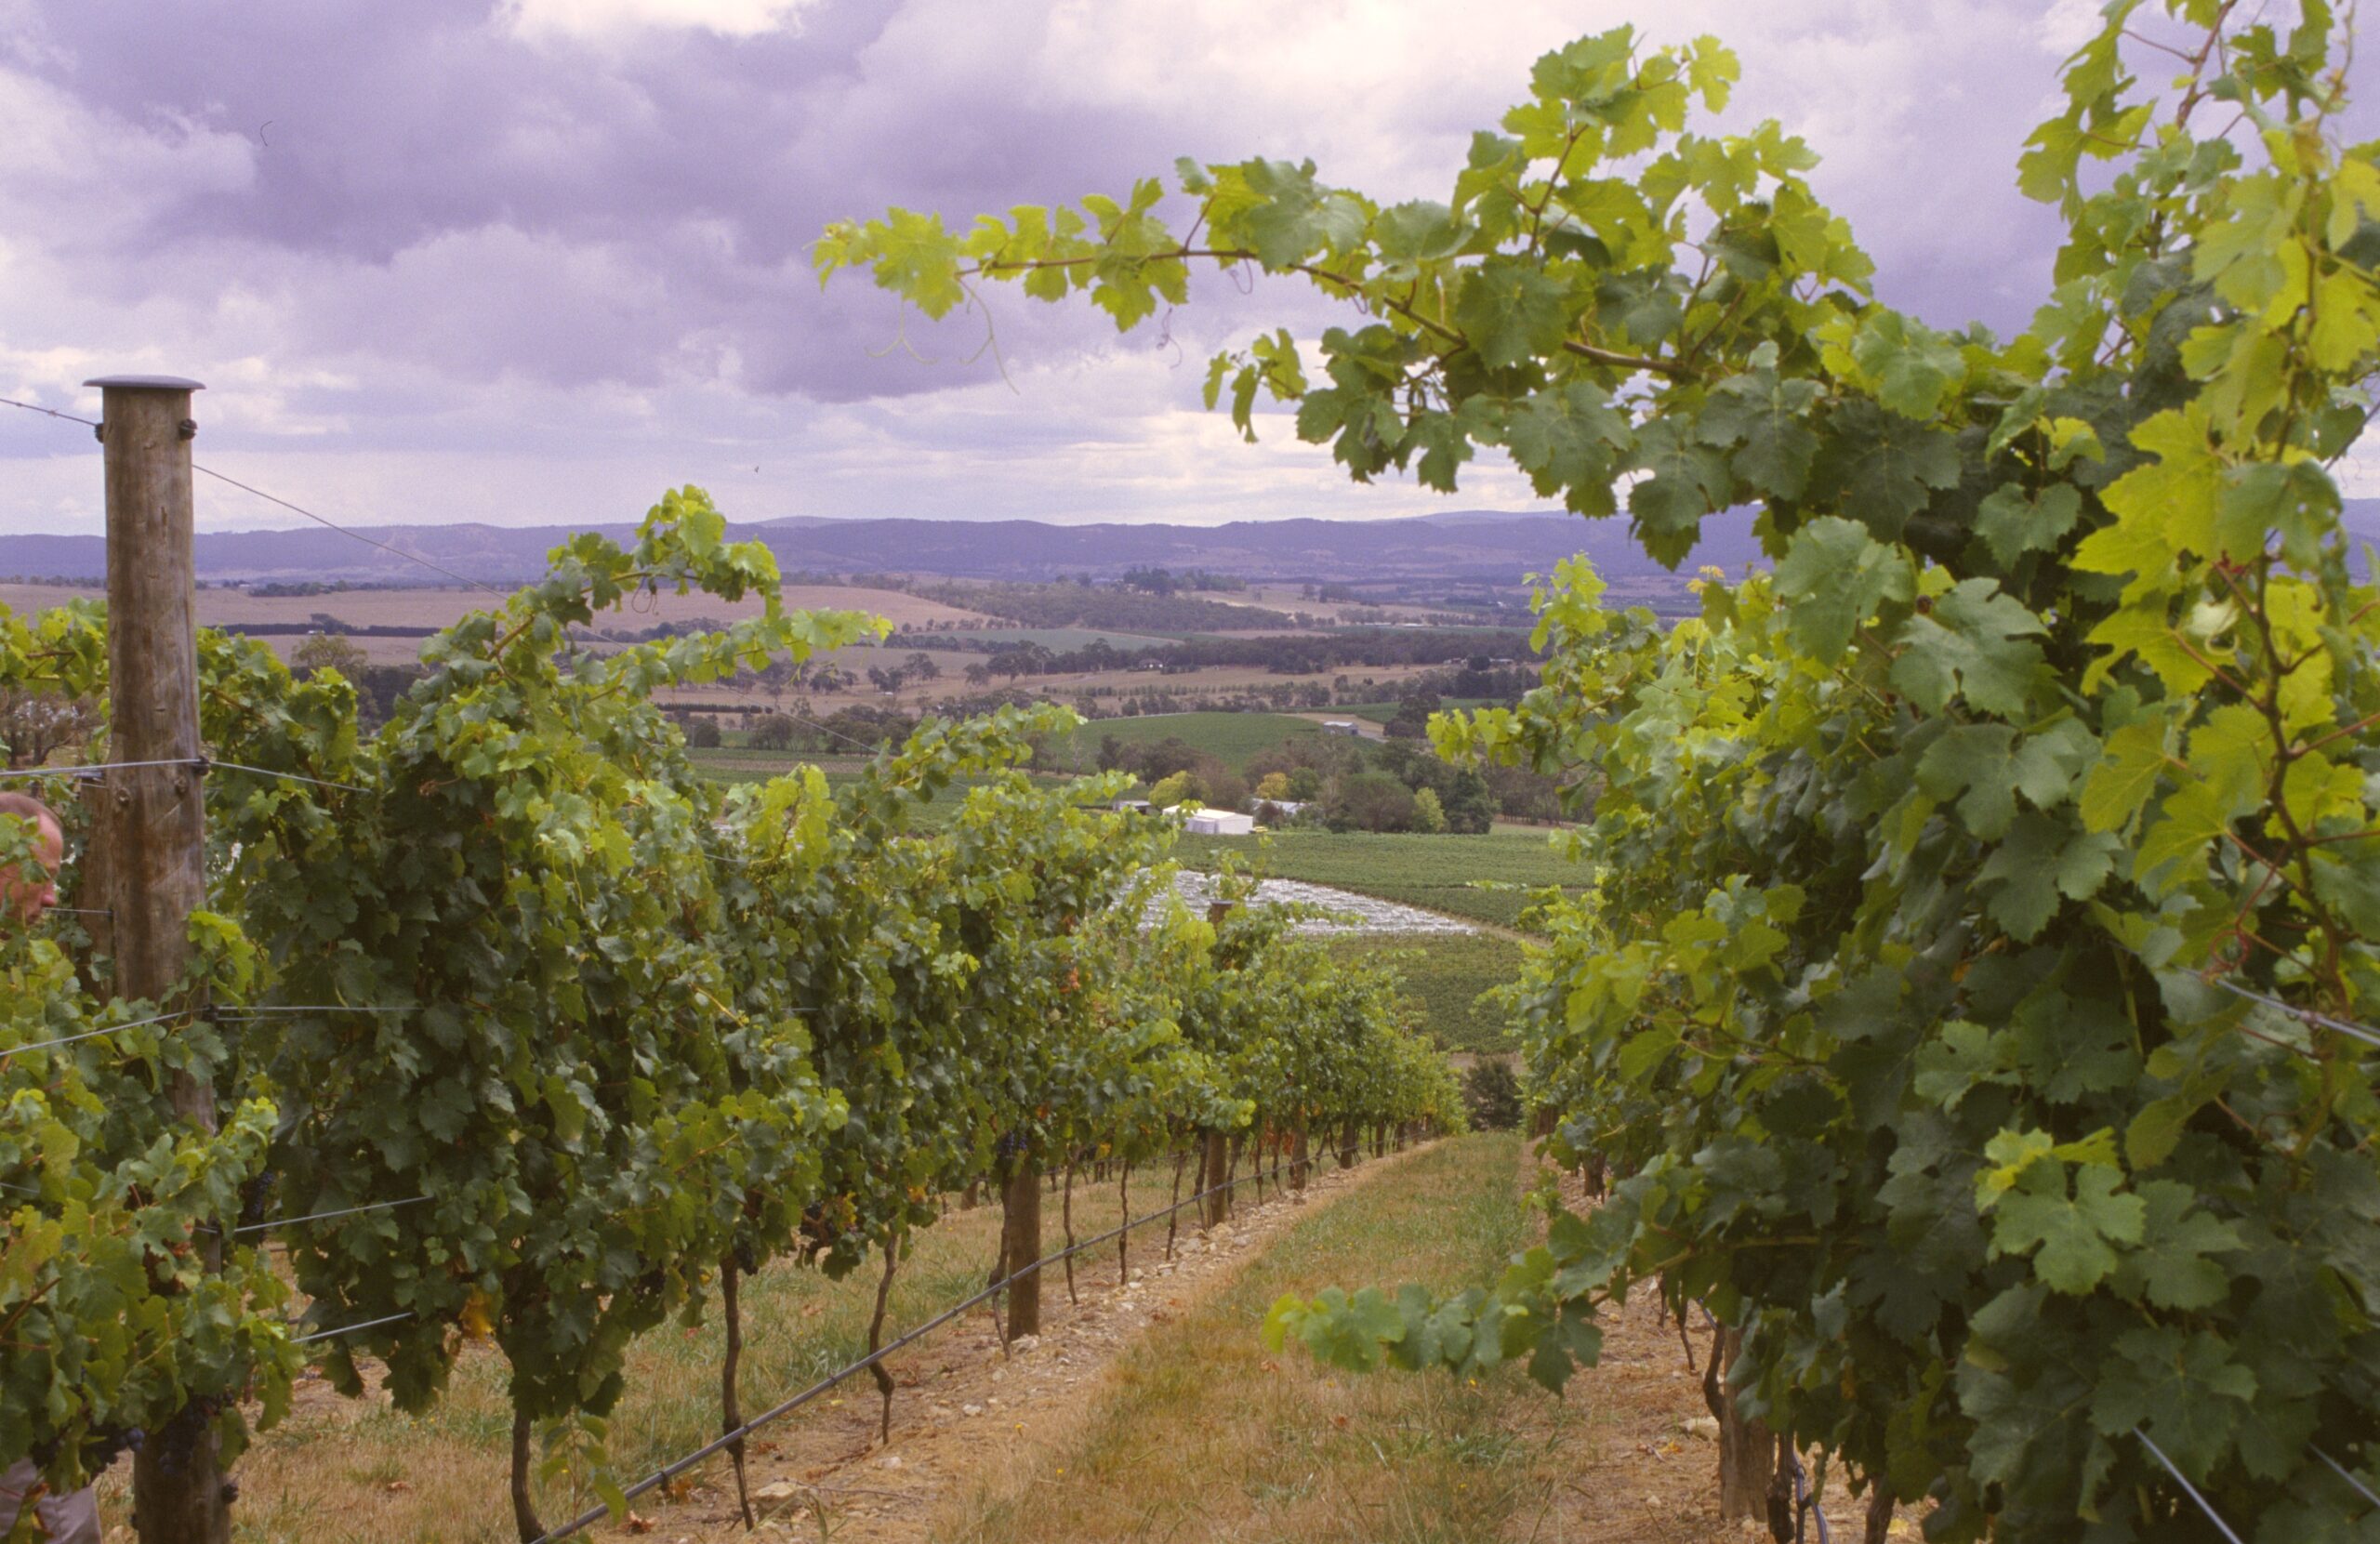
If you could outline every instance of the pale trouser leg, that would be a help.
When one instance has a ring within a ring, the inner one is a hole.
[[[102,1544],[94,1493],[87,1487],[65,1497],[44,1498],[34,1503],[35,1513],[52,1544]],[[39,1483],[39,1470],[28,1458],[19,1460],[0,1475],[0,1536],[4,1536],[20,1519],[24,1496]]]

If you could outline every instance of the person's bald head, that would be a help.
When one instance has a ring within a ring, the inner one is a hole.
[[[56,814],[38,799],[20,793],[0,791],[0,818],[13,817],[32,824],[36,869],[24,864],[0,865],[0,925],[32,925],[59,899],[56,879],[62,859],[64,844],[62,827]]]

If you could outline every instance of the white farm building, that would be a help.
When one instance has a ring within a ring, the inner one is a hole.
[[[1249,814],[1221,810],[1202,810],[1189,815],[1184,822],[1184,831],[1194,834],[1233,836],[1252,835],[1254,827],[1254,817]]]

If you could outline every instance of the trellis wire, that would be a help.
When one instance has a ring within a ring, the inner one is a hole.
[[[55,418],[94,428],[99,427],[97,421],[82,417],[78,416],[12,399],[0,399],[0,405],[7,405],[30,411]]]
[[[78,764],[50,768],[16,769],[0,772],[0,780],[85,776],[120,770],[164,767],[194,767],[204,772],[217,768],[355,792],[368,791],[359,785],[328,780],[297,772],[262,768],[201,757],[133,761]]]
[[[314,777],[296,772],[261,768],[226,761],[210,760],[202,762],[204,766],[245,772],[260,776],[288,780],[321,786],[360,793],[368,791],[360,785]]]
[[[790,1413],[990,1299],[1004,1293],[1012,1284],[1071,1256],[1098,1247],[1124,1234],[1163,1219],[1216,1194],[1233,1189],[1249,1181],[1236,1177],[1167,1207],[1130,1221],[1104,1234],[1034,1260],[869,1354],[831,1374],[782,1403],[655,1471],[619,1494],[622,1503],[666,1485],[680,1473]],[[534,1544],[555,1544],[609,1517],[609,1506],[599,1506],[542,1535]],[[1312,1167],[1320,1160],[1311,1157],[1294,1161],[1292,1168]]]
[[[0,781],[91,775],[111,771],[144,768],[206,765],[202,758],[176,758],[172,759],[120,762],[81,764],[55,767],[16,769],[0,772]]]
[[[337,533],[387,552],[469,587],[505,599],[504,592],[482,581],[473,579],[390,544],[362,534],[302,507],[205,467],[193,464],[192,470],[276,505]]]
[[[356,1013],[410,1013],[421,1010],[417,1005],[291,1005],[268,1004],[226,1007],[214,1010],[223,1017],[256,1017],[271,1014]]]
[[[2317,1010],[2297,1006],[2241,985],[2227,978],[2214,978],[2213,983],[2244,999],[2267,1006],[2300,1021],[2340,1033],[2380,1049],[2380,1033],[2322,1013]]]
[[[193,465],[192,469],[279,507],[333,531],[477,589],[501,597],[503,592],[481,581],[472,579],[416,555],[340,525],[311,510],[205,466]],[[96,429],[101,427],[98,421],[12,399],[0,399],[0,405],[12,406]]]
[[[2201,975],[2200,979],[2245,1000],[2265,1006],[2298,1021],[2334,1031],[2380,1049],[2380,1032],[2297,1005],[2242,985],[2226,976]],[[2151,970],[2162,969],[2137,949],[2127,947],[2127,951]]]
[[[112,1025],[46,1041],[0,1048],[0,1061],[16,1054],[55,1048],[130,1029],[142,1027],[189,1016],[192,1010],[184,1010],[140,1020]]]
[[[2310,1450],[2370,1503],[2380,1508],[2380,1495],[2376,1495],[2353,1473],[2320,1447],[2315,1447]]]
[[[2239,1536],[2211,1505],[2204,1497],[2154,1441],[2140,1427],[2135,1427],[2134,1432],[2222,1534],[2232,1544],[2243,1544]]]
[[[278,1228],[396,1208],[429,1201],[433,1198],[425,1194],[402,1200],[382,1202],[292,1217],[269,1219],[256,1223],[237,1226],[231,1230],[233,1235],[266,1232]]]
[[[291,1006],[270,1005],[255,1008],[187,1009],[138,1021],[106,1026],[50,1040],[0,1048],[0,1060],[15,1054],[55,1048],[134,1028],[143,1027],[184,1017],[205,1016],[220,1019],[256,1017],[270,1013],[385,1012],[406,1013],[417,1010],[408,1007],[352,1007],[342,1005]]]
[[[343,1336],[413,1319],[418,1316],[412,1310],[401,1313],[362,1323],[317,1332],[304,1336],[293,1338],[291,1344],[299,1345]]]
[[[792,715],[787,715],[819,732],[873,755],[881,752],[882,745],[874,745],[831,728],[818,720]]]
[[[388,553],[477,590],[505,600],[505,591],[383,541],[369,537],[305,508],[202,465],[193,464],[192,470],[295,513],[329,530]],[[882,748],[810,719],[788,715],[824,734],[873,755]],[[11,399],[0,399],[0,405],[10,405],[95,429],[98,421]],[[236,769],[360,791],[351,785],[302,777],[293,773],[265,772],[263,769],[243,768]],[[119,765],[171,765],[175,762],[126,763]],[[77,772],[106,770],[97,767],[71,769]]]

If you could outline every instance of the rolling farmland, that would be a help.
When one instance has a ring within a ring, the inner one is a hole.
[[[1346,833],[1293,829],[1261,838],[1184,837],[1179,853],[1185,864],[1210,865],[1215,854],[1230,851],[1261,861],[1267,873],[1335,887],[1508,929],[1520,927],[1533,891],[1548,887],[1577,887],[1581,870],[1554,849],[1548,831],[1507,829],[1478,836]]]
[[[1076,733],[1077,755],[1086,766],[1092,763],[1101,741],[1111,736],[1125,746],[1148,746],[1177,738],[1193,749],[1213,755],[1235,771],[1243,770],[1251,757],[1295,741],[1309,739],[1322,732],[1317,722],[1288,714],[1210,712],[1182,713],[1100,719],[1085,723]]]

